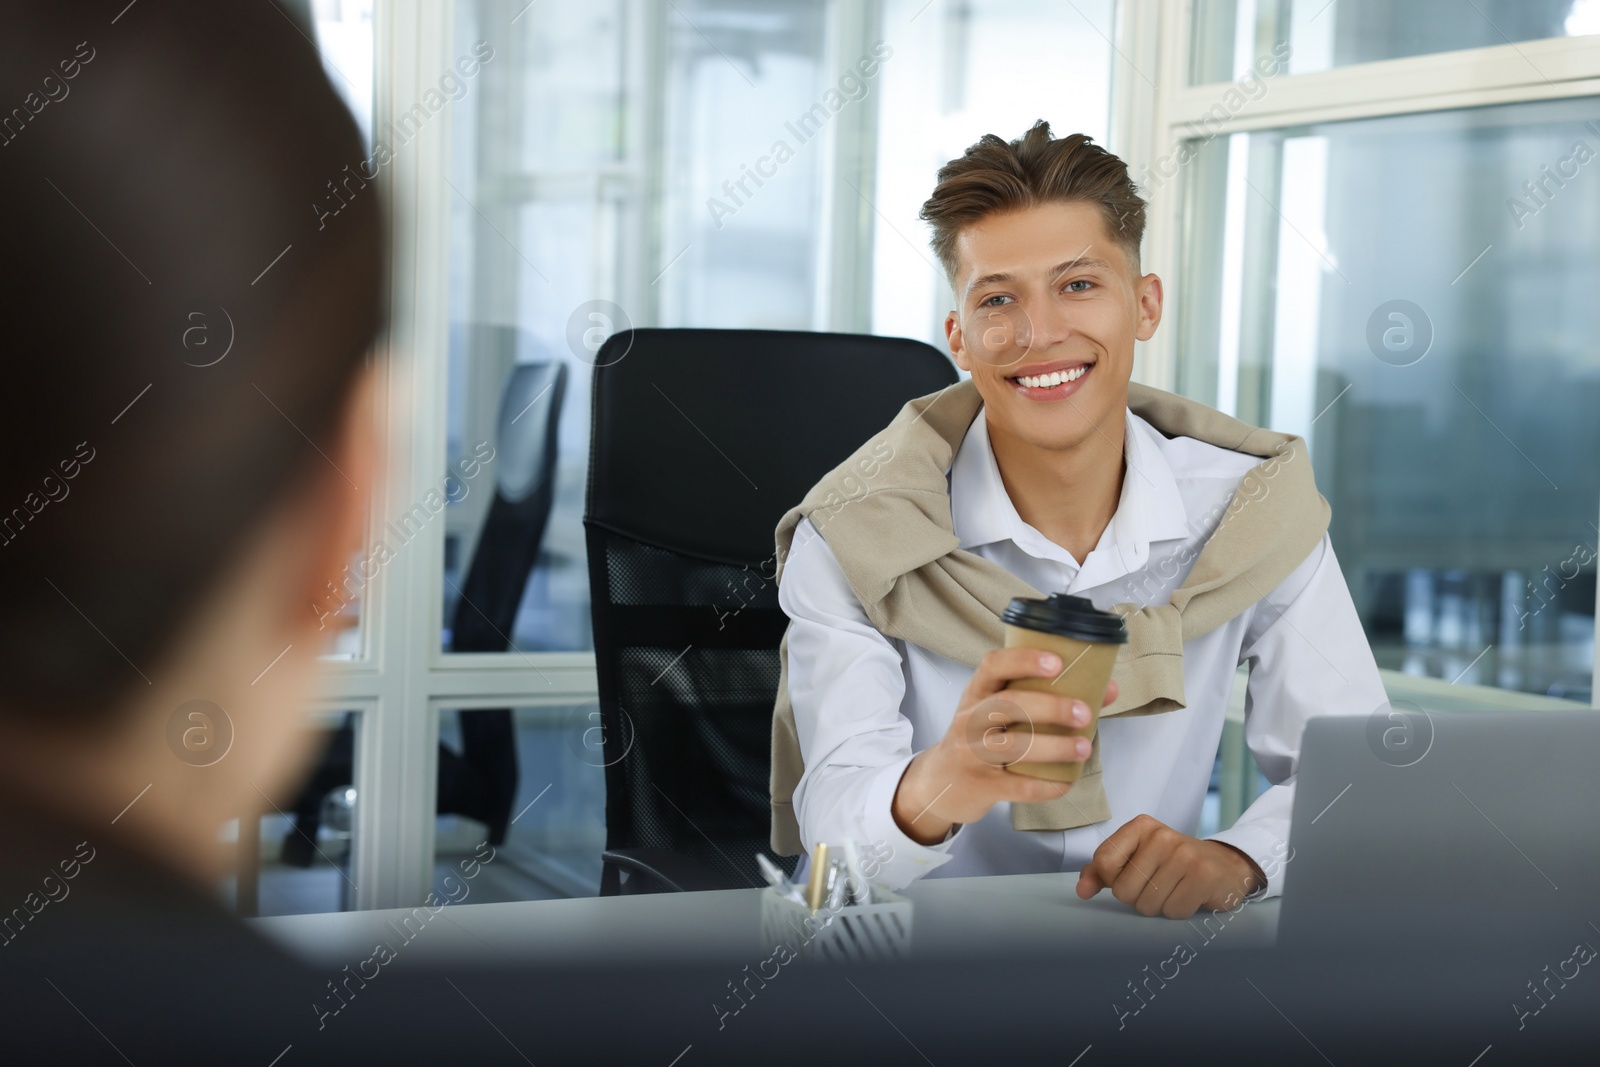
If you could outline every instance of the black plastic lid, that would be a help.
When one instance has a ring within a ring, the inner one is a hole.
[[[1086,598],[1064,594],[1054,594],[1045,599],[1013,598],[1002,616],[1003,622],[1010,625],[1092,643],[1127,643],[1128,634],[1122,617],[1116,614],[1100,611]]]

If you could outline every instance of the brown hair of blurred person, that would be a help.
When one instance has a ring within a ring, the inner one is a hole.
[[[290,794],[309,754],[304,703],[326,635],[312,606],[359,548],[376,465],[372,345],[383,317],[383,210],[375,182],[345,189],[346,208],[325,219],[314,208],[366,153],[356,124],[334,90],[305,28],[274,3],[165,2],[127,7],[48,3],[9,4],[0,16],[0,203],[6,239],[0,246],[0,348],[7,363],[0,404],[0,754],[0,806],[92,830],[208,889],[222,872],[218,824]],[[169,720],[194,699],[220,707],[232,728],[231,748],[209,767],[181,759],[169,743]]]

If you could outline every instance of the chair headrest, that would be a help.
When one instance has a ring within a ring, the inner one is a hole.
[[[906,401],[952,384],[958,375],[948,357],[921,341],[856,335],[760,330],[642,329],[619,332],[606,342],[596,360],[587,520],[640,541],[703,558],[743,563],[770,557],[777,522],[824,475],[890,421]]]

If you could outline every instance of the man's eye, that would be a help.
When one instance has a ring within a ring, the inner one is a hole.
[[[996,295],[982,301],[980,307],[995,307],[1002,306],[1000,302],[1008,301],[1010,298],[1003,295]]]
[[[1079,279],[1068,283],[1065,287],[1068,291],[1075,292],[1085,292],[1094,285],[1091,281],[1084,279]],[[1082,285],[1083,288],[1074,288]]]

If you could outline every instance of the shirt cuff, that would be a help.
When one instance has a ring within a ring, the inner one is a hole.
[[[873,884],[891,890],[901,889],[951,860],[950,850],[966,828],[959,824],[943,842],[933,845],[923,845],[906,835],[892,815],[893,798],[903,775],[913,757],[909,756],[881,769],[870,782],[866,794],[863,824],[870,840],[861,843],[864,854],[876,856],[877,872],[868,876]]]
[[[1246,823],[1236,825],[1205,838],[1235,847],[1255,862],[1268,879],[1265,890],[1258,890],[1252,894],[1252,900],[1279,896],[1283,893],[1284,876],[1288,863],[1293,857],[1293,852],[1284,840],[1263,826]]]

